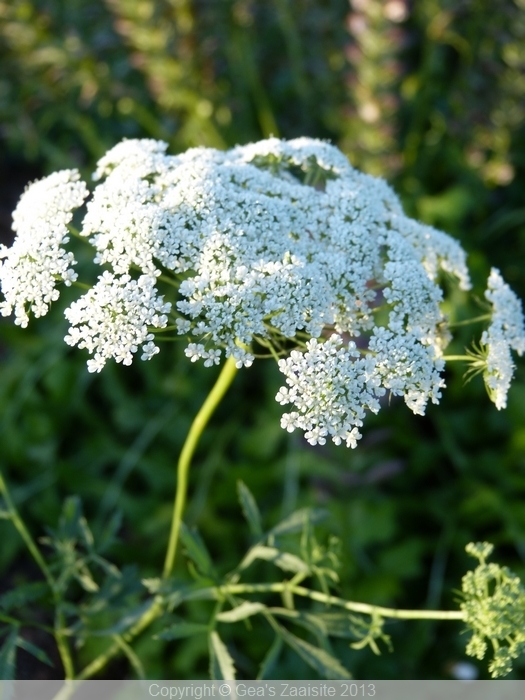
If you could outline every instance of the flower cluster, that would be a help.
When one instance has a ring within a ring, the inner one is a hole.
[[[489,542],[467,544],[466,552],[478,560],[478,566],[473,571],[469,571],[462,579],[462,593],[463,601],[460,606],[464,614],[465,623],[472,634],[466,648],[467,655],[482,660],[490,649],[494,655],[489,665],[489,671],[494,679],[508,675],[512,670],[513,662],[525,653],[525,589],[519,577],[507,568],[494,563],[487,563],[486,559],[492,554],[493,547]]]
[[[70,345],[77,345],[81,348],[85,348],[95,356],[87,363],[90,372],[100,371],[110,356],[126,365],[130,365],[139,345],[143,347],[142,359],[149,359],[160,350],[153,342],[154,335],[150,332],[149,328],[164,328],[167,324],[167,314],[171,309],[171,303],[165,302],[159,297],[155,288],[155,278],[143,275],[136,281],[127,274],[119,277],[105,270],[94,286],[83,296],[66,309],[65,316],[72,325],[64,340]]]
[[[73,254],[64,250],[63,245],[68,242],[68,225],[72,219],[74,210],[82,204],[89,193],[76,170],[63,170],[31,185],[27,188],[13,214],[13,229],[17,234],[12,248],[0,245],[0,260],[5,259],[0,265],[0,280],[5,300],[0,305],[1,315],[8,316],[14,311],[16,324],[26,328],[29,320],[28,309],[38,317],[46,314],[50,303],[58,299],[59,295],[56,284],[59,279],[69,285],[77,279],[72,267],[75,263]]]
[[[275,355],[287,382],[276,398],[284,405],[291,404],[292,410],[282,418],[287,430],[302,429],[311,443],[323,443],[327,437],[354,447],[366,411],[378,411],[380,397],[387,391],[403,397],[412,411],[422,414],[428,401],[438,402],[442,386],[443,348],[447,341],[441,307],[440,272],[454,276],[463,290],[470,287],[464,252],[458,243],[445,234],[406,217],[396,196],[385,182],[354,170],[340,151],[326,142],[305,138],[286,141],[274,138],[224,151],[197,147],[177,156],[166,155],[167,144],[149,139],[120,142],[99,161],[95,177],[98,182],[88,203],[80,234],[95,248],[95,262],[105,268],[97,283],[65,311],[70,326],[66,342],[89,350],[89,371],[100,371],[109,357],[129,365],[140,346],[145,360],[159,350],[153,342],[156,329],[172,330],[187,339],[186,356],[207,366],[219,364],[222,357],[233,357],[238,367],[251,365],[259,347]],[[56,281],[73,282],[73,255],[63,250],[72,210],[83,202],[88,192],[73,171],[64,171],[31,186],[15,211],[16,242],[10,250],[4,249],[0,279],[6,299],[0,310],[8,315],[14,307],[17,322],[27,323],[27,304],[39,316],[57,296]],[[485,341],[491,349],[502,336],[507,346],[522,351],[524,344],[519,309],[509,308],[510,289],[491,276],[490,298],[496,311]],[[490,370],[495,382],[503,382],[495,369]]]
[[[342,338],[335,334],[325,342],[320,343],[315,339],[308,340],[306,352],[292,351],[289,358],[279,360],[279,368],[286,378],[288,387],[281,387],[275,399],[282,405],[293,404],[297,410],[284,415],[281,421],[282,427],[291,432],[297,427],[305,431],[305,437],[312,444],[324,444],[328,434],[337,445],[344,441],[348,447],[355,447],[360,436],[358,429],[363,423],[366,408],[377,414],[380,407],[378,399],[385,393],[377,373],[374,358],[370,355],[362,357],[352,341],[344,348]]]
[[[492,305],[492,316],[489,328],[482,334],[481,343],[486,346],[486,365],[484,373],[485,385],[498,410],[506,407],[507,395],[514,372],[514,365],[510,350],[515,350],[521,356],[525,350],[525,327],[521,302],[503,280],[498,270],[493,267],[488,280],[488,285],[485,296]]]

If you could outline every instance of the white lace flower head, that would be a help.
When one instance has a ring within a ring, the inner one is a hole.
[[[95,357],[88,361],[89,372],[100,372],[109,357],[126,365],[131,364],[135,352],[142,346],[142,359],[149,359],[160,350],[153,342],[154,337],[151,328],[164,328],[167,324],[167,315],[171,308],[171,304],[165,302],[159,297],[155,288],[155,278],[142,275],[136,281],[128,275],[118,277],[106,270],[91,289],[65,311],[65,315],[71,326],[64,340],[70,345],[77,345],[81,348],[85,348]]]
[[[98,183],[88,204],[80,233],[95,249],[95,263],[104,268],[96,284],[65,311],[71,326],[65,340],[91,353],[89,371],[100,371],[109,357],[128,365],[141,347],[143,360],[158,352],[154,334],[162,329],[186,337],[186,357],[212,367],[231,356],[238,367],[251,365],[257,352],[274,354],[286,381],[276,398],[291,409],[281,420],[286,430],[301,429],[313,445],[330,439],[355,447],[366,411],[377,411],[385,391],[402,397],[414,413],[423,413],[428,401],[438,402],[441,390],[446,320],[440,307],[444,295],[438,283],[441,270],[455,277],[463,290],[470,287],[465,253],[458,243],[445,234],[406,217],[395,194],[384,181],[357,172],[338,149],[328,143],[307,138],[286,141],[273,138],[224,151],[197,147],[177,156],[166,155],[167,144],[150,139],[120,142],[99,161],[95,177]],[[57,296],[56,281],[74,281],[72,254],[63,250],[72,210],[83,202],[88,192],[72,170],[44,180],[46,206],[34,186],[23,196],[15,215],[18,235],[12,249],[3,249],[0,279],[6,300],[0,310],[7,315],[14,309],[17,322],[26,323],[28,307],[41,316]],[[493,322],[486,336],[494,391],[500,391],[509,374],[503,347],[525,350],[521,312],[511,291],[494,272],[486,295],[494,306]],[[38,245],[27,234],[28,230],[41,232]],[[33,192],[40,206],[34,207],[28,193]]]
[[[284,415],[281,422],[282,427],[290,432],[296,428],[304,430],[306,439],[312,444],[324,444],[328,435],[337,445],[344,441],[348,447],[355,447],[360,435],[358,428],[362,426],[366,410],[377,413],[380,407],[378,398],[386,392],[378,380],[373,356],[362,357],[352,342],[345,346],[341,337],[334,334],[322,344],[315,339],[308,340],[306,352],[292,351],[289,357],[279,361],[279,369],[286,376],[287,387],[281,387],[275,399],[282,405],[292,404],[296,410]]]

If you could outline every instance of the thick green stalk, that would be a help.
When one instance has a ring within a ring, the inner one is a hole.
[[[1,472],[0,473],[0,491],[5,501],[9,514],[10,519],[42,572],[53,594],[54,601],[57,608],[54,634],[57,645],[64,668],[66,681],[74,678],[74,668],[72,658],[67,639],[63,632],[65,625],[63,614],[59,609],[60,599],[56,587],[55,581],[41,553],[31,535],[27,529],[15,506]]]
[[[236,360],[230,356],[225,363],[215,384],[196,416],[191,426],[179,458],[177,472],[177,485],[170,537],[163,572],[164,579],[170,575],[174,565],[183,512],[186,504],[189,469],[193,455],[203,431],[212,415],[229,387],[236,373]]]

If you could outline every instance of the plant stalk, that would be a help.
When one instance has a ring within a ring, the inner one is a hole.
[[[288,592],[292,594],[304,597],[332,606],[337,606],[353,612],[370,615],[378,615],[384,618],[400,619],[455,620],[464,620],[464,611],[412,610],[389,608],[351,601],[293,584],[287,581],[269,584],[232,584],[215,588],[218,596],[239,595],[254,593],[283,593]]]
[[[163,571],[163,578],[169,577],[174,566],[183,512],[186,504],[188,483],[188,476],[192,458],[203,431],[212,415],[232,382],[237,370],[236,361],[231,355],[223,366],[216,382],[195,418],[187,436],[178,461],[177,474],[177,484],[172,522],[169,541]]]
[[[60,598],[57,590],[55,581],[39,549],[19,514],[13,501],[5,481],[0,471],[0,491],[6,503],[11,521],[21,537],[29,551],[42,572],[52,592],[56,607],[56,613],[54,629],[54,635],[63,665],[66,680],[70,680],[74,678],[74,667],[67,639],[63,631],[65,626],[65,622],[63,614],[60,610]]]

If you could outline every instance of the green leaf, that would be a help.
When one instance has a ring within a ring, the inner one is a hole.
[[[0,607],[6,612],[10,610],[19,608],[29,603],[39,599],[46,595],[49,591],[49,587],[47,583],[43,582],[33,582],[20,585],[4,594],[0,598]]]
[[[158,578],[151,578],[149,579],[142,579],[141,583],[147,589],[150,594],[158,594],[162,596],[172,596],[172,600],[179,602],[186,600],[187,595],[191,596],[196,592],[205,590],[209,592],[210,588],[206,584],[194,581],[190,583],[173,578],[164,579]],[[217,598],[216,593],[208,597]]]
[[[179,585],[175,587],[172,587],[173,592],[169,592],[163,593],[162,588],[160,592],[164,597],[170,611],[185,601],[194,600],[217,600],[218,596],[217,591],[212,588],[205,586],[203,587],[199,582],[198,584],[188,585]]]
[[[155,602],[153,600],[149,600],[135,607],[130,610],[115,624],[108,628],[100,630],[90,630],[90,634],[94,636],[110,636],[122,634],[135,624],[152,606]]]
[[[185,638],[191,636],[202,633],[209,633],[209,625],[204,624],[185,622],[177,622],[168,627],[158,634],[154,636],[154,639],[160,639],[169,640]]]
[[[219,613],[216,618],[218,621],[223,622],[231,623],[239,621],[260,613],[267,609],[262,603],[256,602],[245,601],[231,610]]]
[[[47,655],[43,650],[31,643],[24,639],[19,637],[17,641],[17,646],[23,649],[34,656],[36,658],[43,663],[53,668],[53,664]]]
[[[142,583],[151,595],[159,592],[163,583],[162,579],[158,577],[153,578],[146,578],[142,579]]]
[[[91,552],[94,546],[94,540],[93,535],[85,517],[81,515],[78,520],[78,525],[80,534],[83,541],[87,549]]]
[[[134,566],[124,566],[119,576],[108,575],[102,580],[100,588],[82,604],[83,611],[82,616],[85,620],[88,616],[95,616],[104,611],[114,612],[119,608],[122,612],[119,614],[124,614],[137,599],[137,595],[141,596],[144,592],[144,588],[138,576],[138,572]]]
[[[116,578],[120,578],[122,574],[121,573],[117,566],[100,556],[96,554],[91,554],[91,561],[96,564],[102,569],[110,576]]]
[[[326,637],[328,636],[326,627],[321,619],[319,619],[318,615],[297,610],[284,608],[270,608],[269,611],[272,615],[283,617],[299,625],[319,638]]]
[[[22,621],[10,616],[1,614],[0,612],[0,622],[2,622],[10,626],[13,625],[18,626],[23,624]],[[0,635],[2,634],[4,630],[3,629],[1,633],[0,631]]]
[[[50,471],[42,473],[34,478],[19,485],[14,488],[12,494],[14,502],[16,503],[18,507],[52,485],[54,484],[56,478],[50,469]]]
[[[295,555],[286,552],[282,552],[276,548],[262,545],[257,545],[250,549],[241,563],[239,568],[242,570],[248,567],[257,559],[268,560],[286,572],[310,574],[310,569],[304,561]]]
[[[111,517],[104,527],[100,535],[97,539],[97,550],[102,553],[116,541],[118,532],[122,525],[122,515],[121,511],[116,511]]]
[[[243,513],[248,523],[251,532],[254,537],[258,539],[262,537],[263,533],[261,516],[256,502],[251,492],[245,484],[240,479],[237,483],[238,494]]]
[[[350,679],[351,675],[341,664],[338,660],[326,651],[314,646],[294,635],[284,628],[275,623],[277,629],[285,642],[307,663],[322,676],[329,680],[343,680]]]
[[[17,627],[14,627],[3,644],[0,650],[0,680],[14,680],[15,672],[16,649],[19,631]]]
[[[79,535],[82,531],[80,523],[82,516],[82,507],[80,499],[76,496],[71,496],[65,499],[59,523],[59,530],[60,536],[69,539],[77,539]]]
[[[93,578],[90,571],[87,567],[82,567],[82,569],[75,574],[75,577],[86,592],[91,593],[97,592],[100,588]]]
[[[236,676],[235,668],[231,657],[225,645],[220,638],[216,631],[211,631],[209,638],[210,664],[210,675],[212,680],[235,680]]]
[[[200,573],[207,577],[212,578],[216,577],[212,561],[207,549],[198,532],[195,528],[191,530],[183,523],[181,523],[180,537],[184,547],[185,547],[187,556],[191,559]]]
[[[258,680],[266,680],[271,673],[277,661],[282,649],[283,643],[282,637],[277,634],[275,637],[273,642],[261,664],[257,679]]]
[[[355,624],[355,618],[347,613],[339,612],[318,612],[315,616],[324,627],[327,635],[335,637],[352,639],[356,636],[351,627],[354,622]]]
[[[275,527],[270,530],[269,534],[278,536],[295,532],[302,530],[306,523],[315,524],[325,519],[330,514],[325,509],[311,508],[306,508],[296,511],[279,522]]]

